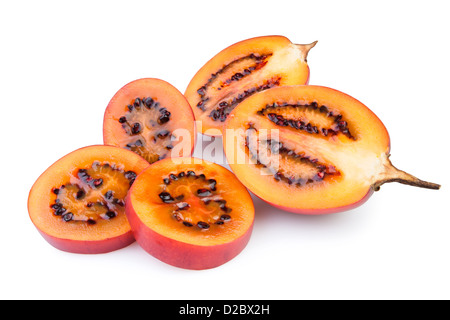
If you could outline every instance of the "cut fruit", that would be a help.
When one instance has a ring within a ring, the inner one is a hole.
[[[133,151],[152,163],[167,157],[186,157],[192,154],[195,143],[196,134],[194,116],[187,100],[177,89],[170,84],[162,80],[151,78],[144,78],[128,83],[116,93],[108,105],[104,115],[103,128],[103,136],[105,144],[124,148]]]
[[[249,240],[253,226],[254,214],[253,202],[247,190],[230,171],[219,165],[195,158],[187,158],[180,161],[176,159],[166,159],[155,163],[139,175],[130,191],[126,201],[126,213],[137,242],[150,254],[164,262],[177,267],[189,269],[206,269],[219,266],[232,259],[242,251]]]
[[[317,214],[338,212],[356,207],[364,202],[385,182],[397,182],[430,189],[439,189],[439,185],[423,181],[394,167],[389,160],[390,142],[388,132],[378,117],[359,101],[341,92],[329,88],[317,86],[287,86],[275,88],[256,94],[243,102],[230,114],[224,134],[224,149],[231,168],[243,184],[256,195],[271,204],[284,210],[306,214]]]
[[[202,122],[202,133],[209,135],[220,135],[225,121],[231,111],[241,102],[256,93],[274,87],[288,85],[298,85],[307,84],[309,79],[309,68],[307,64],[307,56],[309,51],[318,41],[305,45],[292,44],[285,36],[263,36],[241,41],[223,50],[206,63],[197,73],[188,85],[185,94],[194,112],[196,119]]]
[[[47,169],[35,182],[30,192],[28,200],[28,209],[31,220],[45,239],[55,247],[61,250],[76,253],[105,253],[122,248],[135,241],[125,214],[125,197],[130,187],[139,173],[149,165],[145,160],[133,152],[110,146],[89,146],[77,150],[63,157]]]

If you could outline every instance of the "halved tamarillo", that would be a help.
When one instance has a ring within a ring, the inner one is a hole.
[[[202,122],[202,133],[209,135],[220,135],[224,122],[229,114],[235,107],[239,103],[256,93],[274,87],[288,85],[298,85],[307,84],[309,79],[309,68],[307,64],[307,55],[311,48],[315,46],[317,41],[306,45],[293,44],[290,40],[282,36],[263,36],[242,41],[228,47],[217,54],[200,69],[193,78],[186,89],[185,94],[194,112],[196,119]]]
[[[131,244],[134,240],[125,212],[125,197],[130,187],[139,173],[149,165],[147,161],[133,152],[117,147],[99,145],[85,147],[72,152],[57,161],[46,170],[37,180],[32,187],[28,199],[28,209],[31,220],[44,238],[53,246],[64,251],[76,253],[104,253],[119,249]]]
[[[195,144],[196,132],[193,113],[187,100],[175,87],[163,80],[152,78],[144,78],[130,82],[119,90],[110,101],[105,111],[103,125],[103,136],[105,144],[121,147],[137,153],[151,163],[167,157],[191,156]]]
[[[131,188],[126,201],[126,213],[137,242],[149,253],[161,261],[177,267],[197,270],[217,267],[232,259],[244,249],[251,235],[254,217],[254,209],[252,200],[247,190],[231,172],[220,165],[194,158],[164,159],[153,164],[139,175]]]
[[[317,86],[286,86],[272,89],[256,94],[243,102],[231,113],[226,123],[224,142],[225,152],[231,168],[243,184],[260,198],[277,207],[293,212],[307,214],[333,213],[353,208],[361,204],[385,182],[398,182],[414,186],[432,189],[439,189],[439,185],[423,181],[394,167],[389,160],[390,140],[386,128],[376,115],[359,101],[346,94],[333,89]]]

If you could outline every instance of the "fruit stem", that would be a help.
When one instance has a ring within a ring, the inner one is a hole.
[[[299,49],[301,52],[303,61],[306,62],[307,62],[307,57],[310,50],[316,45],[318,41],[315,41],[309,44],[296,44],[296,45]]]
[[[392,182],[397,182],[408,185],[418,187],[437,190],[441,187],[439,184],[429,182],[421,180],[410,174],[398,169],[394,166],[392,164],[388,156],[386,159],[386,163],[384,164],[385,168],[384,172],[381,173],[377,180],[372,186],[374,191],[380,191],[380,186],[385,183]]]

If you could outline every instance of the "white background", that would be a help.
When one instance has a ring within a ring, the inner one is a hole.
[[[449,85],[450,64],[449,23],[447,1],[236,1],[127,1],[2,1],[0,5],[0,62],[1,144],[0,299],[442,299],[450,298],[450,275],[449,142],[450,124]],[[421,178],[443,184],[440,192],[396,184],[386,185],[363,206],[351,211],[327,216],[303,216],[279,211],[255,199],[256,217],[253,236],[244,251],[232,261],[213,270],[191,271],[169,266],[147,254],[136,243],[122,250],[102,255],[80,255],[61,252],[48,245],[32,224],[27,213],[28,192],[37,177],[57,159],[80,147],[102,143],[102,120],[104,109],[116,91],[130,81],[144,77],[154,77],[166,80],[183,92],[191,78],[204,63],[223,48],[246,38],[273,34],[284,35],[296,43],[320,42],[310,53],[311,83],[329,86],[354,96],[373,110],[389,129],[392,145],[392,161],[396,166]]]

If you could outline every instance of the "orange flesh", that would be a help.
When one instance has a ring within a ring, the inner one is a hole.
[[[34,184],[30,192],[28,205],[30,217],[38,229],[46,234],[56,238],[83,241],[92,241],[108,239],[121,235],[130,231],[130,227],[124,212],[124,199],[132,181],[124,176],[128,172],[133,172],[137,174],[149,165],[145,160],[134,153],[119,148],[107,146],[91,146],[74,151],[56,162],[43,173]],[[91,179],[88,183],[78,175],[79,169],[85,169]],[[64,220],[64,216],[69,213],[73,213],[71,219]],[[99,181],[103,181],[98,187],[94,186],[93,181]],[[56,213],[62,206],[64,212]],[[111,190],[110,197],[105,194]]]
[[[167,82],[157,79],[146,78],[131,82],[118,91],[109,104],[105,112],[103,129],[104,133],[104,144],[122,147],[137,153],[151,163],[167,157],[178,157],[191,155],[195,142],[195,128],[194,117],[188,102],[178,90]]]
[[[130,192],[129,201],[139,219],[148,227],[157,233],[171,239],[186,243],[203,246],[211,246],[230,242],[244,235],[253,224],[254,210],[251,198],[244,186],[239,182],[233,174],[221,166],[202,160],[188,158],[182,163],[176,163],[169,159],[160,161],[152,165],[137,178]],[[169,194],[174,199],[165,202],[160,198],[163,193]],[[196,175],[186,176],[191,171]],[[199,190],[205,191],[199,195]],[[180,173],[185,176],[179,178]]]
[[[258,196],[273,204],[289,208],[309,210],[334,208],[350,205],[359,201],[368,193],[372,185],[383,172],[389,151],[389,136],[383,124],[370,110],[354,98],[332,89],[315,86],[291,86],[271,89],[253,96],[242,103],[234,110],[226,124],[224,143],[228,160],[233,171],[241,181],[245,185]],[[273,155],[267,141],[281,143],[282,150]],[[254,150],[249,145],[249,138],[253,139]],[[272,158],[267,159],[266,153]]]
[[[306,84],[309,78],[309,70],[306,60],[308,52],[315,44],[307,45],[294,45],[287,38],[280,36],[266,36],[249,39],[235,44],[223,50],[204,65],[193,78],[187,88],[185,94],[194,112],[196,119],[202,121],[202,133],[210,135],[220,135],[228,114],[241,102],[256,93],[277,86],[300,84]]]

